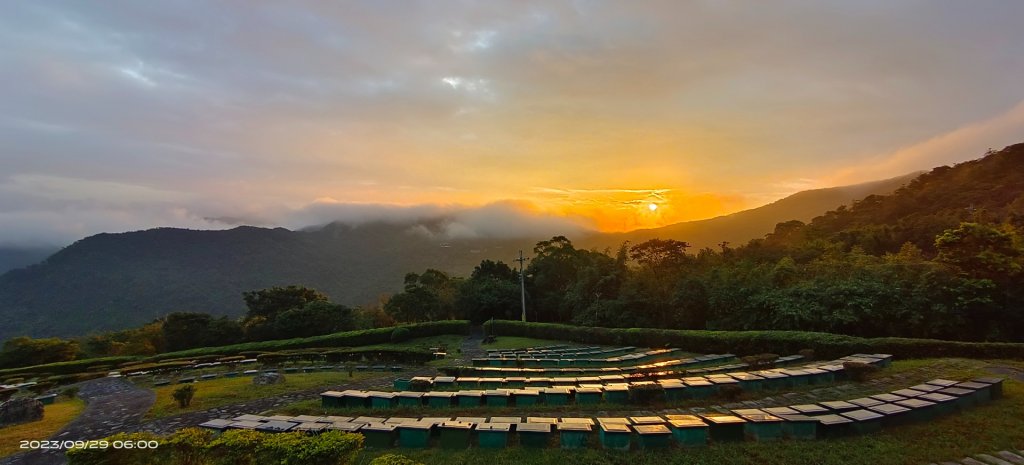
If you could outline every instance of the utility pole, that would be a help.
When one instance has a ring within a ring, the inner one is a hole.
[[[522,306],[521,321],[526,322],[526,315],[525,292],[524,269],[524,263],[527,259],[523,257],[522,250],[519,250],[519,259],[514,259],[514,261],[519,262],[520,269],[519,274],[521,289],[521,302]]]

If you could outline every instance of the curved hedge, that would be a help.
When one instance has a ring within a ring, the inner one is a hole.
[[[128,362],[133,362],[141,358],[137,356],[112,356],[108,357],[75,360],[23,367],[0,370],[0,376],[5,377],[20,375],[61,375],[85,372],[89,368],[99,364],[118,364]]]
[[[827,333],[791,331],[737,331],[669,330],[649,328],[609,328],[572,326],[568,325],[500,320],[492,320],[483,324],[488,335],[513,336],[581,342],[590,344],[629,345],[641,347],[673,347],[696,353],[733,353],[738,355],[764,353],[794,353],[803,349],[813,349],[819,358],[835,358],[857,353],[888,353],[900,358],[958,357],[979,358],[1024,358],[1024,343],[985,343],[903,338],[865,338]]]
[[[391,343],[392,334],[397,327],[409,330],[409,339],[451,334],[469,334],[470,321],[462,320],[446,320],[356,331],[342,332],[312,337],[244,343],[225,346],[199,348],[161,354],[151,357],[146,361],[153,361],[171,358],[194,357],[216,354],[222,356],[254,351],[279,351],[292,349],[338,347],[353,347]]]

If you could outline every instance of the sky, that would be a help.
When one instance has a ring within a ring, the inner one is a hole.
[[[0,245],[65,244],[91,234],[168,226],[218,230],[244,224],[297,228],[329,222],[404,221],[442,214],[461,219],[452,234],[477,235],[595,230],[619,231],[711,217],[755,207],[801,190],[881,179],[970,159],[1024,139],[1024,27],[1024,1],[785,1],[448,1],[282,2],[185,0],[172,2],[104,1],[4,2],[0,7],[0,199]]]

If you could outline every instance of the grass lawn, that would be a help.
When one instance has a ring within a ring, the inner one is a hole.
[[[495,343],[485,344],[481,345],[485,350],[510,349],[517,349],[555,345],[581,346],[581,344],[563,341],[528,338],[524,337],[496,336]]]
[[[354,381],[371,377],[388,376],[382,373],[354,372],[352,378],[345,372],[317,372],[305,373],[285,374],[285,383],[274,385],[256,386],[252,384],[252,377],[220,378],[195,383],[196,392],[190,406],[183,409],[178,406],[172,395],[173,391],[184,385],[176,384],[154,388],[156,400],[153,406],[147,414],[147,418],[156,418],[185,412],[202,410],[305,389],[345,384]]]
[[[84,410],[85,404],[83,400],[77,399],[62,400],[44,407],[44,418],[39,421],[0,428],[0,457],[5,457],[21,451],[19,442],[23,440],[42,440],[50,437],[68,423],[77,417]]]
[[[1004,397],[1000,400],[928,423],[888,428],[879,433],[842,439],[761,443],[752,442],[717,444],[702,449],[672,450],[661,452],[607,452],[599,449],[569,450],[552,449],[532,450],[517,448],[495,451],[475,449],[452,451],[437,449],[418,450],[398,449],[387,451],[368,451],[361,454],[357,464],[366,465],[372,458],[385,453],[399,453],[429,465],[460,465],[464,464],[515,465],[627,464],[638,465],[688,464],[827,465],[854,465],[921,464],[959,459],[975,454],[1024,447],[1024,383],[1008,380],[1004,384]]]

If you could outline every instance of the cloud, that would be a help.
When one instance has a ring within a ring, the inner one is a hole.
[[[562,216],[541,212],[532,203],[521,201],[500,201],[479,206],[423,204],[406,206],[381,204],[340,202],[329,199],[322,199],[307,206],[287,212],[282,223],[296,228],[336,223],[359,226],[371,223],[385,223],[410,226],[411,232],[447,239],[502,238],[531,238],[558,235],[570,235],[592,230],[593,226],[588,219],[576,216]],[[429,227],[421,223],[431,223]]]
[[[979,158],[989,149],[999,149],[1024,140],[1024,100],[1010,109],[994,117],[972,123],[926,140],[841,170],[829,178],[834,185],[869,181],[887,178],[944,165],[948,165]]]

